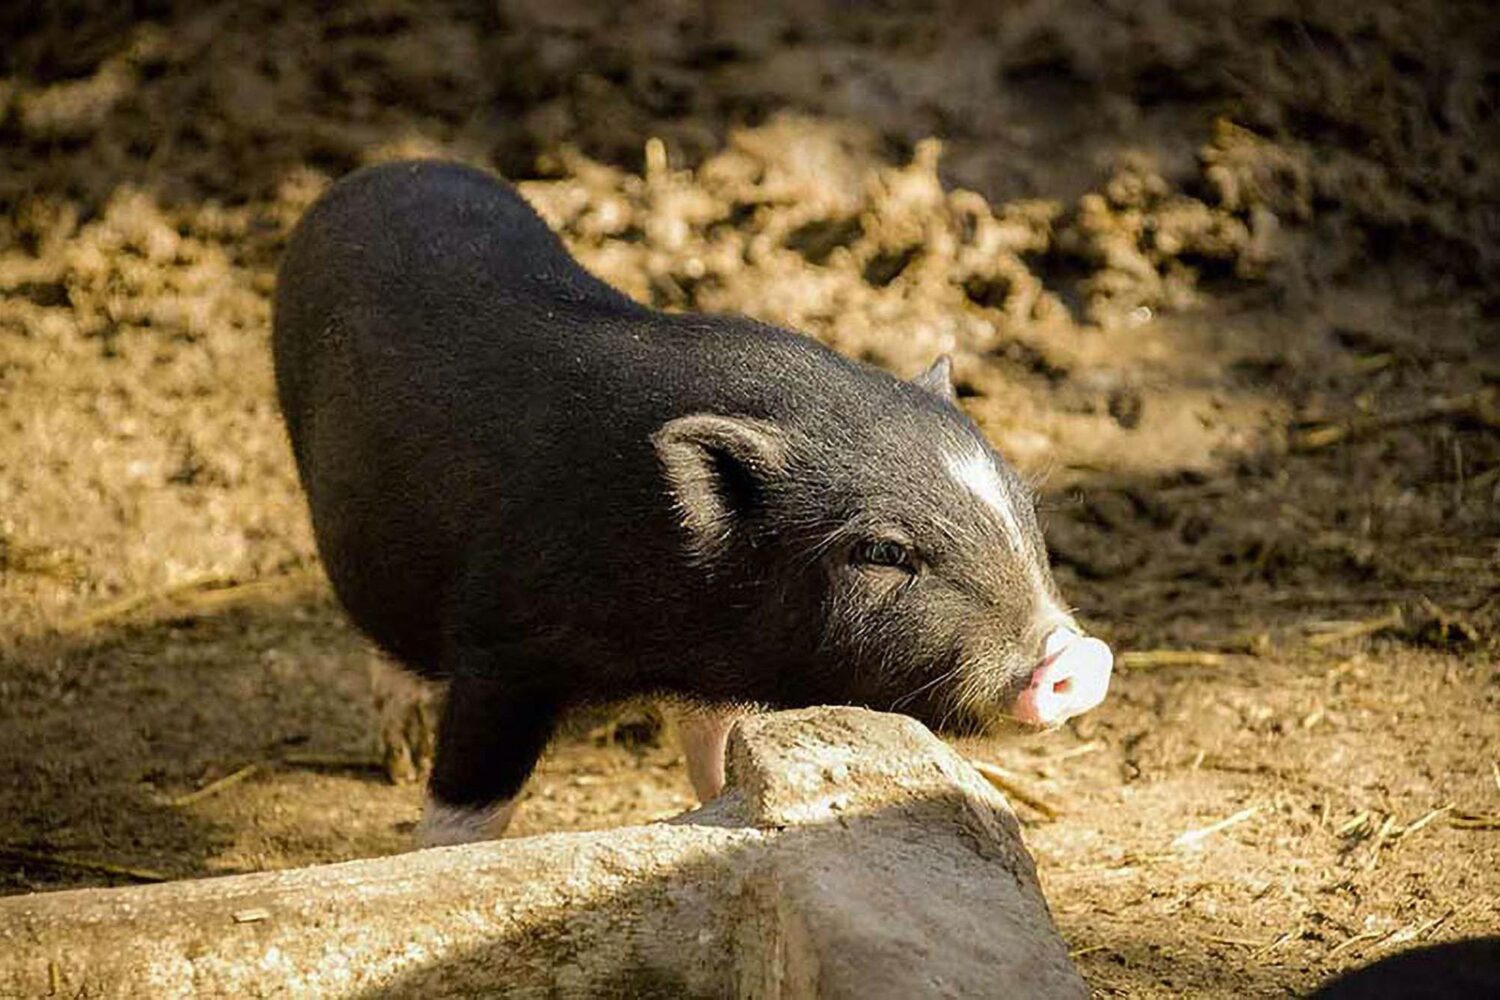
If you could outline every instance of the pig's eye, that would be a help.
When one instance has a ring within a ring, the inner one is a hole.
[[[896,541],[884,539],[880,540],[869,540],[859,543],[852,552],[852,562],[862,565],[905,569],[909,572],[914,569],[911,553],[906,546]]]

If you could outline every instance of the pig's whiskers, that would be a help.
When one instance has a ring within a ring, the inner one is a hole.
[[[959,664],[898,699],[892,705],[892,710],[898,710],[927,691],[950,680],[957,675],[963,666]]]

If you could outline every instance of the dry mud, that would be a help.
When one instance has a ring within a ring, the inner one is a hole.
[[[1061,815],[1020,807],[1052,906],[1089,982],[1103,996],[1243,995],[1303,991],[1332,972],[1426,941],[1500,933],[1500,671],[1500,293],[1500,35],[1485,4],[1216,2],[943,4],[375,3],[327,13],[296,3],[57,3],[0,10],[0,843],[0,879],[10,892],[292,866],[403,850],[419,808],[416,788],[389,786],[376,771],[366,656],[323,584],[272,394],[266,330],[275,263],[290,226],[332,179],[364,163],[413,154],[459,158],[510,175],[593,271],[660,308],[737,311],[802,329],[847,353],[910,375],[940,352],[954,353],[963,403],[1007,456],[1041,483],[1059,580],[1088,623],[1122,649],[1217,652],[1216,664],[1125,667],[1107,706],[1056,734],[967,745],[1014,772]],[[671,815],[690,803],[678,756],[647,710],[582,718],[544,762],[514,832],[606,827]],[[197,800],[183,796],[252,765],[238,782]],[[1179,835],[1237,816],[1233,825],[1174,847]]]

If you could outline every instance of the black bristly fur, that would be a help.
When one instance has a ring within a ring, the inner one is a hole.
[[[944,472],[944,456],[962,448],[988,449],[972,424],[949,401],[946,363],[914,385],[846,359],[805,337],[738,317],[664,314],[639,306],[584,271],[524,200],[502,182],[469,167],[411,161],[365,169],[338,183],[298,225],[281,267],[275,302],[274,343],[278,391],[324,564],[338,596],[358,626],[412,671],[454,680],[445,725],[441,740],[432,791],[453,804],[489,802],[518,792],[558,713],[571,704],[651,693],[784,706],[836,702],[900,708],[933,723],[955,719],[958,669],[992,671],[994,696],[1012,695],[1034,659],[1032,624],[1052,585],[1026,491],[998,458],[993,458],[1027,525],[1025,552],[1011,552],[986,512]],[[901,532],[922,564],[911,574],[850,562],[848,551],[885,527]]]

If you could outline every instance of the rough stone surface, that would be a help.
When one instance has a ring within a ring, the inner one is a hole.
[[[140,887],[51,893],[0,900],[0,996],[366,996],[740,996],[744,997],[1087,996],[1047,910],[1006,801],[935,737],[910,719],[852,709],[813,709],[747,718],[731,734],[727,794],[709,807],[664,824],[598,833],[549,835],[291,871]]]
[[[742,920],[756,932],[739,935],[739,993],[743,996],[832,997],[1005,996],[1087,996],[1051,920],[1015,817],[1004,797],[922,725],[906,717],[851,709],[813,709],[744,719],[732,734],[728,754],[729,782],[741,820],[778,833],[767,841],[763,860],[748,878]]]

